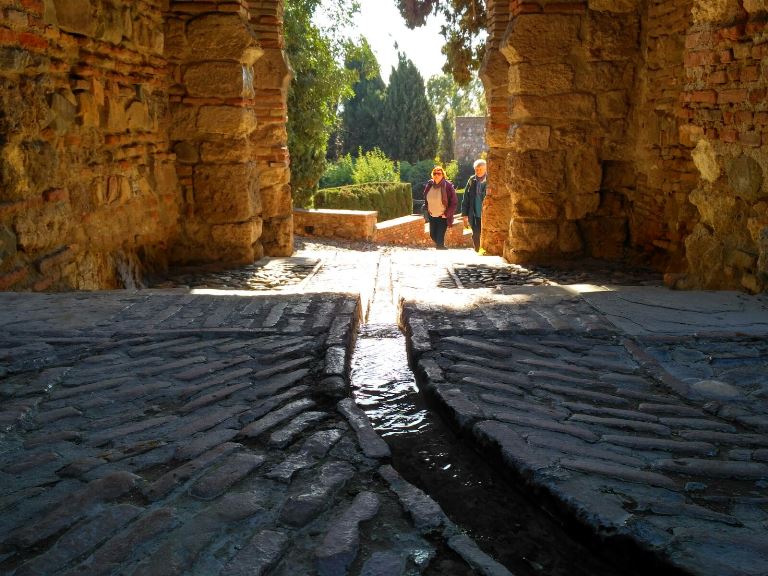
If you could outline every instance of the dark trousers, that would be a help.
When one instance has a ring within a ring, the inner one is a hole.
[[[472,230],[472,238],[475,251],[479,251],[480,247],[481,227],[481,218],[475,217],[473,216],[469,218],[469,222]]]
[[[435,243],[437,247],[444,247],[445,237],[447,227],[447,219],[439,217],[432,217],[430,214],[429,219],[429,224],[430,236]]]

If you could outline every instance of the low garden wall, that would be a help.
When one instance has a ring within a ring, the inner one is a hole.
[[[293,215],[294,219],[294,233],[299,235],[372,241],[376,233],[377,211],[318,209],[314,210],[294,209]]]
[[[295,209],[294,214],[294,231],[296,235],[370,241],[380,244],[407,246],[433,246],[428,229],[421,215],[410,215],[376,223],[376,211],[328,210],[309,210]],[[446,233],[445,244],[449,247],[464,247],[472,245],[471,232],[463,229],[460,218],[456,218],[454,225]]]

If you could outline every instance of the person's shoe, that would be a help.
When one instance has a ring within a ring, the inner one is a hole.
[[[436,248],[438,250],[447,250],[448,248],[444,245],[437,245]]]

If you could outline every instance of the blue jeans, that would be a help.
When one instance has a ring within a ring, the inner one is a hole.
[[[474,248],[475,251],[479,251],[480,246],[481,226],[481,217],[470,216],[468,220],[472,230],[472,236]]]
[[[430,214],[429,219],[429,224],[430,236],[435,243],[437,247],[444,247],[445,237],[447,226],[447,219],[440,217],[432,217]]]

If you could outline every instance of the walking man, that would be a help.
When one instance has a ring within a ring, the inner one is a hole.
[[[464,192],[461,210],[463,217],[464,226],[470,225],[472,231],[473,245],[476,252],[480,251],[481,222],[483,202],[486,196],[487,180],[487,165],[486,161],[482,159],[478,159],[473,164],[475,174],[468,179]]]

